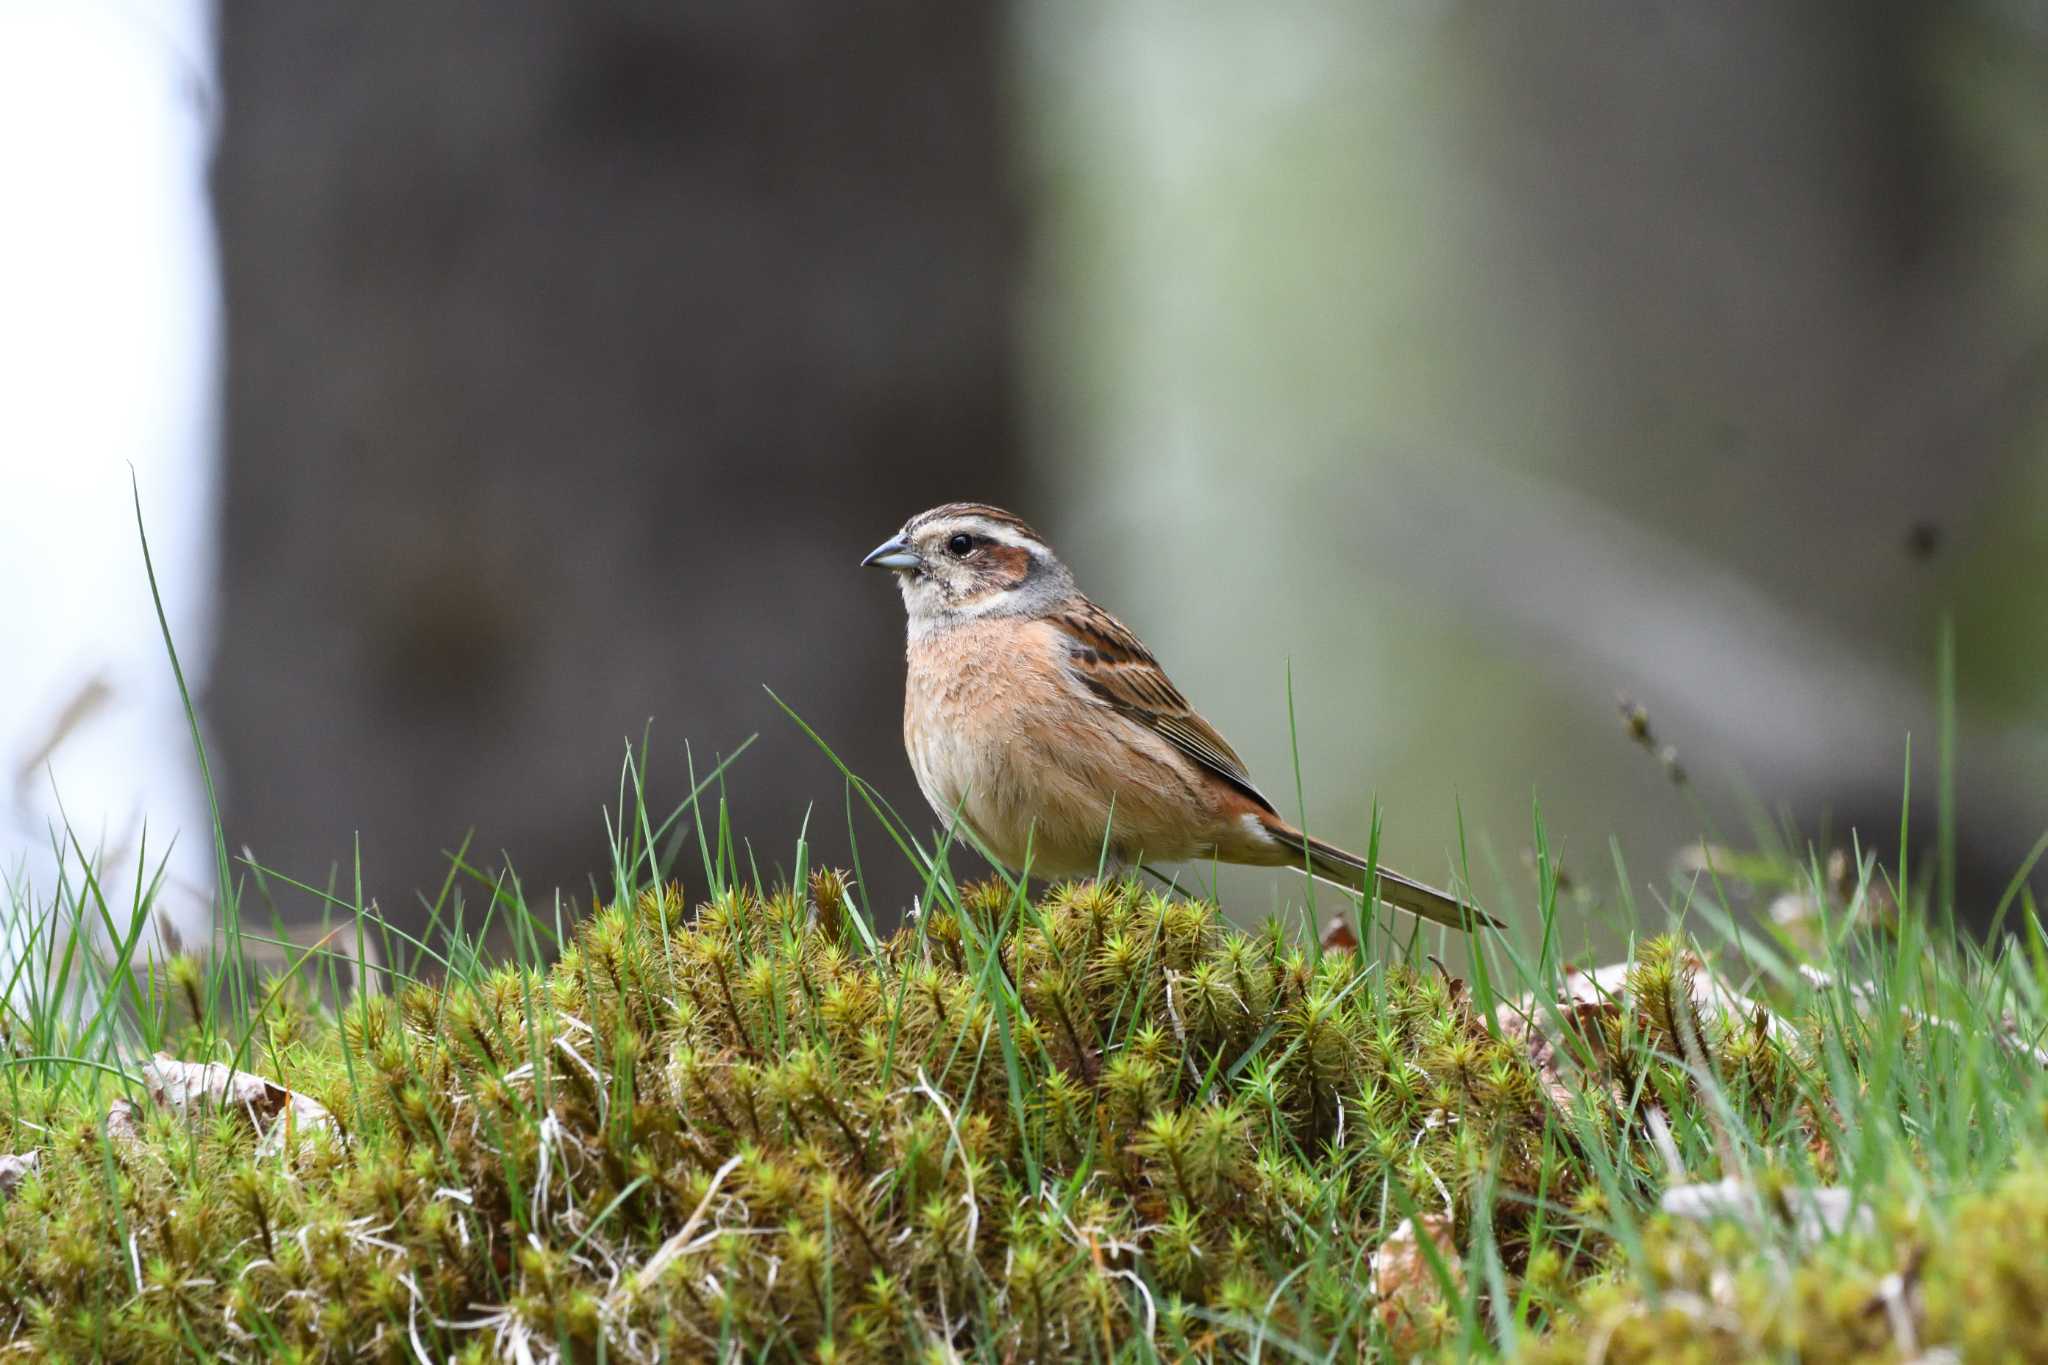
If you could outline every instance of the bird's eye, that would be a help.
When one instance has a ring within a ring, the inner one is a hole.
[[[947,549],[953,556],[964,558],[974,549],[975,542],[973,536],[964,532],[953,535],[947,542]]]

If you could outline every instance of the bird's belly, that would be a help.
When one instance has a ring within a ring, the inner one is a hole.
[[[1031,755],[1021,751],[1020,737],[982,716],[974,730],[927,724],[907,736],[909,755],[923,794],[936,813],[948,823],[958,818],[994,859],[1015,870],[1030,864],[1056,876],[1073,869],[1044,867],[1043,834],[1034,837],[1036,803],[1033,798]]]
[[[960,819],[995,860],[1046,878],[1092,875],[1104,862],[1115,867],[1145,858],[1168,862],[1209,855],[1210,846],[1186,820],[1187,800],[1178,771],[1135,748],[1121,718],[1066,695],[1043,696],[1014,677],[958,671],[938,679],[921,679],[913,666],[905,719],[906,748],[923,794],[943,820]]]

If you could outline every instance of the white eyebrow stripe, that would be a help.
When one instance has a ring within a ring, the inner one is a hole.
[[[948,536],[964,531],[985,537],[997,543],[1020,548],[1045,548],[1041,542],[1032,537],[1019,534],[1015,528],[976,517],[969,516],[951,519],[938,524],[938,529]]]

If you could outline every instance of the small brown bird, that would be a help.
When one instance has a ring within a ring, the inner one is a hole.
[[[990,856],[1012,869],[1050,878],[1092,876],[1105,859],[1113,870],[1155,861],[1215,860],[1262,866],[1294,866],[1353,891],[1364,891],[1367,860],[1299,831],[1279,816],[1224,738],[1190,706],[1135,634],[1079,592],[1072,575],[1037,533],[1012,513],[978,503],[952,503],[916,515],[861,563],[894,571],[909,614],[904,741],[922,793],[944,821],[958,817]],[[1379,894],[1388,904],[1459,929],[1495,921],[1445,893],[1380,866]]]

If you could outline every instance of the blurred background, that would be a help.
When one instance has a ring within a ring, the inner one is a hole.
[[[913,511],[955,497],[1009,504],[1049,534],[1092,595],[1133,624],[1282,804],[1323,835],[1359,847],[1379,801],[1390,862],[1446,879],[1466,831],[1480,893],[1531,897],[1532,804],[1604,933],[1619,847],[1638,891],[1702,836],[1748,844],[1766,830],[1892,852],[1911,735],[1915,829],[1932,839],[1941,622],[1956,638],[1958,870],[1965,912],[1985,913],[2048,823],[2048,4],[2016,0],[1688,5],[938,0],[681,6],[648,0],[363,0],[348,7],[233,0],[0,0],[5,109],[0,530],[10,691],[0,691],[15,877],[47,873],[52,813],[182,835],[178,878],[210,883],[205,812],[133,534],[133,465],[174,630],[202,709],[230,847],[307,883],[364,886],[395,919],[418,919],[466,835],[477,867],[514,866],[530,898],[606,880],[605,827],[626,744],[650,735],[654,804],[759,733],[727,776],[735,826],[765,870],[788,865],[807,816],[817,859],[845,859],[846,795],[834,768],[765,695],[770,686],[922,827],[928,823],[900,750],[901,609],[891,585],[855,562]],[[875,899],[899,907],[914,888],[864,814],[855,821]],[[1225,901],[1246,918],[1302,896],[1298,878],[1226,876]],[[1616,694],[1639,701],[1689,777],[1629,741]]]

